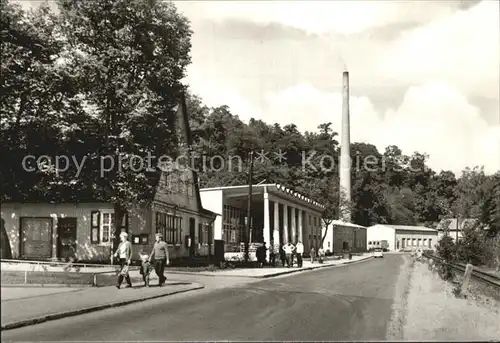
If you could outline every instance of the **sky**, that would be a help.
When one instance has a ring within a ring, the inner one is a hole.
[[[190,21],[193,29],[192,46],[192,61],[185,81],[193,93],[199,95],[207,106],[229,105],[232,113],[247,121],[251,118],[261,119],[269,124],[294,124],[302,131],[316,131],[319,124],[331,122],[334,130],[341,134],[342,92],[342,71],[347,70],[350,76],[350,91],[351,141],[372,143],[382,152],[389,145],[398,145],[407,155],[416,151],[429,154],[428,164],[437,171],[451,170],[458,174],[467,166],[483,166],[488,174],[500,171],[500,112],[499,85],[500,9],[497,1],[334,1],[173,1]]]

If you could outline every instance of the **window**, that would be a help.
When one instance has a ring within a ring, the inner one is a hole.
[[[101,212],[102,218],[100,237],[100,242],[103,243],[108,243],[110,242],[110,238],[114,224],[114,222],[115,216],[113,212],[103,212],[105,211]]]
[[[135,244],[140,244],[140,236],[138,235],[133,235],[132,238],[132,243]]]
[[[432,239],[429,239],[428,244],[429,248],[432,248]]]
[[[204,224],[200,223],[198,225],[198,242],[199,244],[203,244],[203,225]]]
[[[199,223],[198,226],[198,243],[206,245],[209,244],[209,237],[210,225],[206,223]]]
[[[242,230],[246,225],[247,219],[244,215],[244,210],[232,206],[224,205],[223,220],[223,238],[226,243],[237,243],[241,241],[242,234]]]
[[[149,240],[149,235],[147,234],[139,234],[137,235],[133,235],[132,238],[132,244],[141,245],[147,245]]]
[[[332,242],[328,242],[328,248],[330,248],[330,243]]]
[[[168,190],[173,193],[183,193],[186,191],[185,188],[185,184],[183,172],[179,170],[175,169],[169,171],[166,178],[166,182]]]
[[[113,210],[102,210],[100,211],[96,210],[91,212],[90,220],[91,224],[91,244],[110,244],[113,235],[114,229],[115,214]],[[124,213],[122,217],[122,222],[119,228],[121,232],[128,232],[129,221],[128,220],[128,214]]]
[[[165,241],[169,244],[181,244],[182,222],[182,217],[176,216],[161,212],[156,212],[156,233],[160,233],[164,235]]]
[[[98,211],[92,211],[91,214],[91,244],[95,244],[99,243],[100,239],[100,212]]]

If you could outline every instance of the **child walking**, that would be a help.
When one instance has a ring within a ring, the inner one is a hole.
[[[149,280],[150,274],[153,269],[153,267],[150,261],[149,260],[149,255],[142,251],[140,252],[140,256],[142,263],[140,273],[142,276],[144,283],[145,287],[149,287]]]

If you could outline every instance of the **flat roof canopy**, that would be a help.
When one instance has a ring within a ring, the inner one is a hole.
[[[263,195],[266,189],[268,193],[280,198],[309,207],[317,211],[321,212],[326,208],[321,204],[311,199],[280,184],[259,184],[255,185],[252,185],[252,195]],[[241,185],[239,186],[232,186],[208,188],[200,189],[200,192],[212,191],[217,190],[222,190],[225,196],[230,197],[234,197],[247,196],[249,185]]]

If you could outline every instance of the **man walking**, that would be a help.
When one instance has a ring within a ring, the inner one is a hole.
[[[287,264],[288,269],[289,268],[293,266],[293,259],[292,261],[293,256],[294,255],[292,255],[295,249],[295,247],[290,242],[286,242],[288,243],[284,246],[283,247],[284,253],[285,251],[285,256]]]
[[[170,263],[167,243],[163,239],[163,235],[160,233],[156,233],[156,241],[153,247],[152,251],[150,255],[150,260],[151,262],[154,256],[154,265],[155,271],[158,276],[159,280],[159,287],[163,286],[167,278],[164,275],[164,271],[165,265],[169,265]]]
[[[303,260],[304,246],[301,241],[297,241],[299,242],[296,245],[297,264],[300,269],[303,265]]]
[[[266,244],[264,241],[263,245],[258,247],[256,251],[257,259],[259,268],[263,268],[266,261],[266,257],[267,249]]]

